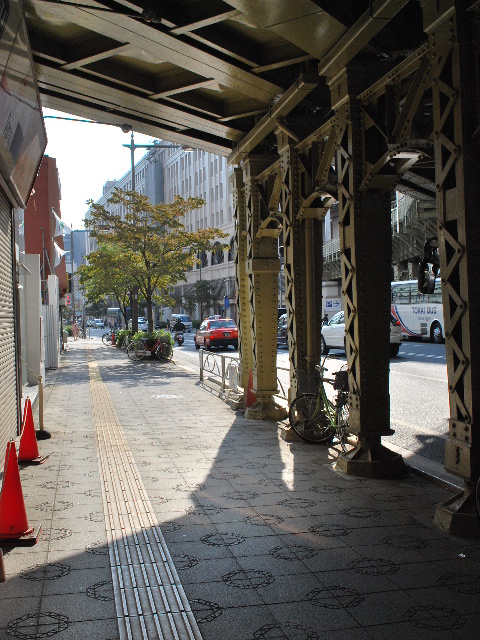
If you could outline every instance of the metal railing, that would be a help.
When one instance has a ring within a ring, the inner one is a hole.
[[[323,257],[325,261],[330,261],[338,259],[340,254],[340,239],[339,238],[332,240],[323,244]]]
[[[238,383],[239,375],[238,355],[230,356],[222,354],[216,354],[200,349],[199,354],[200,369],[199,376],[201,382],[209,382],[219,387],[222,393],[238,393],[241,388]],[[276,396],[285,400],[287,399],[287,393],[284,386],[285,380],[282,382],[278,375],[280,371],[287,372],[289,377],[290,369],[282,367],[277,367],[277,381],[279,392]]]

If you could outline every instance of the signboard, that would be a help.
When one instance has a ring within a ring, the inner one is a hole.
[[[229,298],[225,296],[224,301],[224,305],[225,309],[228,309],[229,307]]]
[[[341,299],[337,298],[330,298],[325,300],[325,312],[336,312],[341,310]]]
[[[0,29],[2,46],[0,50],[0,172],[13,199],[22,209],[26,206],[46,145],[46,137],[39,97],[25,24],[18,0],[0,0]]]

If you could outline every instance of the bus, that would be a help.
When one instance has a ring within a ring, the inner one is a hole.
[[[427,295],[419,292],[417,280],[391,282],[391,313],[400,323],[402,330],[402,336],[415,338],[428,337],[433,343],[442,343],[444,339],[444,321],[440,279],[436,279],[434,294]]]
[[[120,308],[107,308],[107,325],[111,328],[121,328],[122,324],[122,317]]]

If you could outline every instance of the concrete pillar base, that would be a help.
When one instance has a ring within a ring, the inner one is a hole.
[[[434,517],[434,524],[443,531],[451,535],[470,538],[480,538],[480,518],[477,513],[475,505],[474,495],[469,490],[465,490],[437,506]]]
[[[284,419],[288,416],[286,408],[277,405],[272,399],[267,401],[258,401],[253,406],[246,409],[245,413],[245,417],[249,419],[264,420],[270,420],[279,421]]]
[[[245,408],[245,397],[242,395],[233,395],[233,394],[227,397],[226,394],[223,399],[227,403],[229,407],[235,411],[241,410]]]
[[[380,444],[359,443],[355,449],[344,455],[339,457],[336,463],[336,469],[348,475],[370,478],[397,478],[406,474],[407,468],[401,455],[392,451]]]
[[[287,442],[298,442],[302,439],[297,435],[293,429],[281,423],[278,427],[279,431],[279,435],[281,439]]]

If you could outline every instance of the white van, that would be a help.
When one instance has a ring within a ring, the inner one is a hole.
[[[188,333],[192,331],[192,322],[190,318],[190,316],[183,314],[172,314],[170,321],[170,327],[173,327],[178,318],[185,325],[185,329]]]

